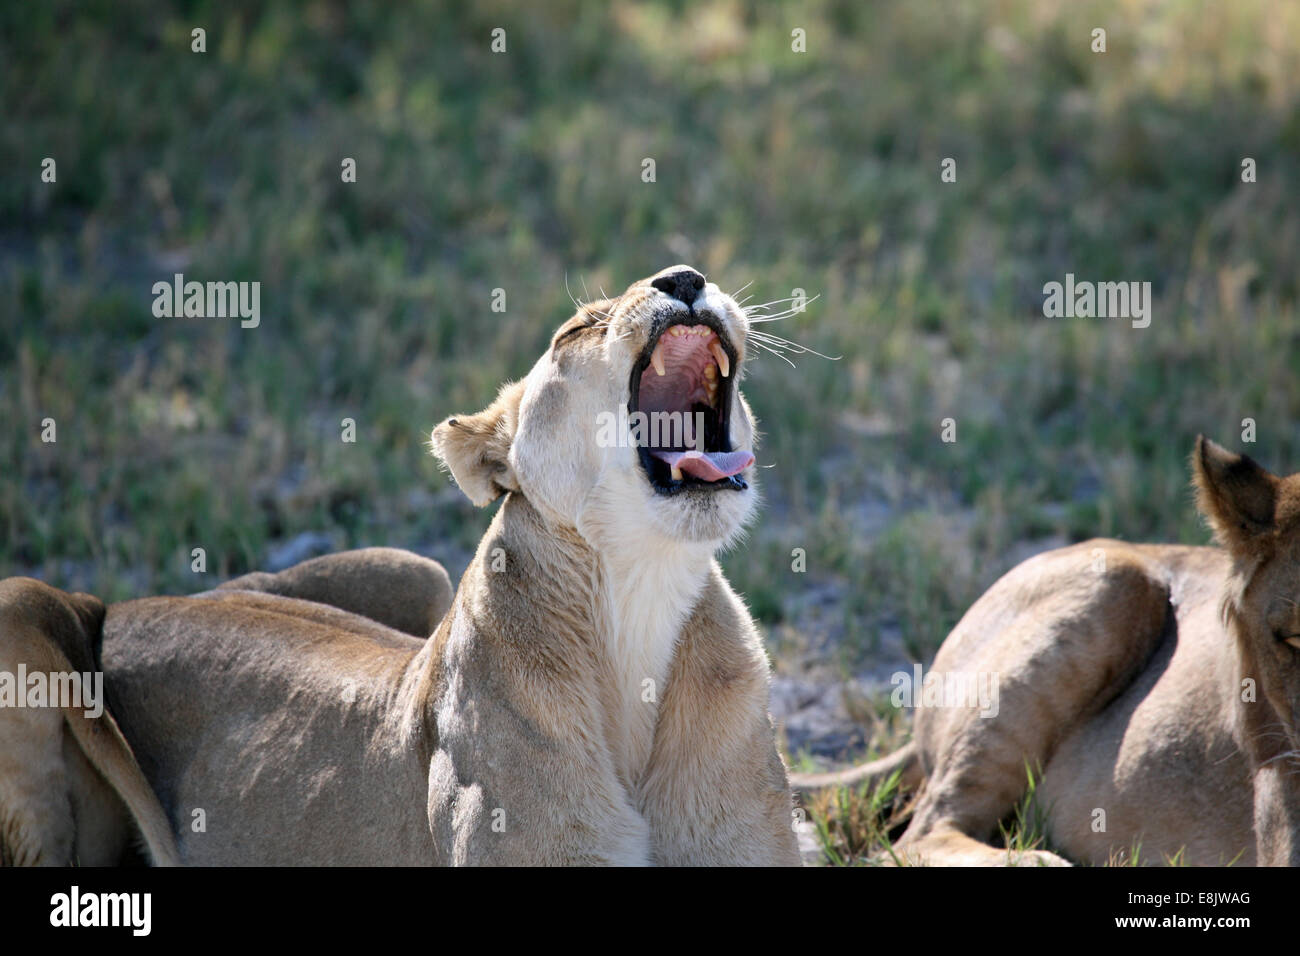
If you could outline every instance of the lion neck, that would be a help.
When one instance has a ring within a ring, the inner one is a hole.
[[[533,614],[563,624],[565,640],[577,639],[588,646],[598,671],[606,741],[617,773],[630,792],[634,792],[650,757],[659,710],[681,634],[710,576],[713,554],[707,545],[683,546],[629,532],[626,541],[610,535],[598,547],[573,528],[550,522],[521,495],[510,494],[499,512],[500,536],[511,558],[519,563],[519,580],[536,591],[536,599],[528,602]],[[539,621],[535,633],[546,633],[545,621]]]
[[[1254,825],[1256,836],[1256,864],[1263,866],[1300,866],[1300,841],[1292,836],[1300,831],[1300,786],[1296,784],[1297,760],[1285,724],[1259,682],[1263,670],[1257,662],[1240,604],[1249,578],[1237,573],[1228,582],[1221,607],[1221,620],[1230,639],[1222,645],[1236,656],[1235,680],[1229,692],[1238,702],[1233,710],[1234,731],[1239,745],[1251,762],[1254,793]],[[1247,700],[1239,697],[1247,679],[1256,682],[1253,688],[1255,696]]]

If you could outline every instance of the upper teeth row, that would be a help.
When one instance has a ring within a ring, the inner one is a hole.
[[[730,366],[729,359],[724,349],[716,339],[708,344],[709,349],[715,360],[718,368],[724,378],[729,376]],[[651,363],[658,376],[663,376],[667,373],[662,350],[663,346],[661,339],[656,344],[651,356]],[[692,330],[681,326],[673,326],[664,334],[670,334],[675,336],[695,334],[702,335],[709,335],[713,333],[705,327],[696,327]],[[709,366],[706,372],[713,367]]]

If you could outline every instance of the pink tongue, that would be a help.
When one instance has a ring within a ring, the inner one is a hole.
[[[652,455],[672,467],[678,468],[684,473],[705,481],[716,481],[739,473],[754,463],[755,459],[754,455],[748,451],[716,452],[684,451],[668,451],[649,449]]]

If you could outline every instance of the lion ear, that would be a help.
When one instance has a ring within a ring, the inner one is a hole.
[[[1218,540],[1235,555],[1242,557],[1250,556],[1258,550],[1263,536],[1275,529],[1275,512],[1279,479],[1247,456],[1232,453],[1202,436],[1198,436],[1192,464],[1199,508],[1209,521]]]
[[[516,478],[509,461],[509,451],[515,435],[524,383],[520,381],[503,386],[494,402],[485,410],[475,415],[450,417],[432,431],[433,452],[450,471],[458,486],[476,506],[484,507],[505,492],[519,490]]]

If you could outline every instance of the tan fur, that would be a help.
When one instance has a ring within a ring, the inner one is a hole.
[[[1192,459],[1198,501],[1224,549],[1133,544],[1101,539],[1037,556],[1010,571],[971,607],[936,655],[933,673],[997,674],[1000,688],[999,714],[985,719],[973,708],[918,708],[914,743],[901,763],[912,780],[927,778],[912,821],[897,849],[912,861],[942,864],[1061,863],[1061,857],[1042,852],[1014,856],[986,844],[1026,791],[1026,764],[1043,770],[1035,801],[1045,816],[1047,843],[1073,860],[1094,863],[1127,859],[1136,847],[1141,862],[1160,863],[1175,857],[1190,864],[1300,864],[1300,760],[1296,734],[1300,682],[1300,475],[1282,479],[1202,438]],[[796,788],[826,786],[848,776],[866,784],[880,779],[883,763],[843,774],[794,779]],[[1254,682],[1256,700],[1243,702],[1243,680]]]
[[[278,573],[253,572],[219,585],[221,590],[246,590],[297,598],[325,604],[360,615],[416,637],[427,639],[452,603],[453,589],[446,570],[437,562],[397,548],[373,547],[322,556],[305,561]]]
[[[109,710],[94,718],[86,715],[87,706],[0,707],[0,863],[14,865],[109,865],[119,862],[137,831],[155,865],[176,865],[178,855],[168,822]],[[69,594],[27,577],[0,580],[0,670],[16,676],[22,664],[28,674],[86,674],[95,671],[93,649],[104,615],[104,604],[88,594]]]
[[[657,323],[667,323],[680,308],[646,279],[618,299],[588,305],[561,328],[531,373],[480,414],[451,418],[434,430],[434,448],[469,498],[481,506],[505,495],[449,610],[426,643],[365,618],[284,596],[225,588],[188,598],[154,598],[110,607],[102,654],[117,712],[178,830],[183,860],[203,864],[798,864],[790,796],[767,708],[768,664],[756,628],[714,561],[714,552],[736,537],[754,508],[754,490],[655,495],[630,448],[601,448],[595,440],[595,416],[627,401],[629,375]],[[742,365],[747,319],[712,283],[694,305],[725,323]],[[737,447],[752,444],[754,423],[737,391],[730,426]],[[197,808],[206,811],[206,833],[188,826]]]

